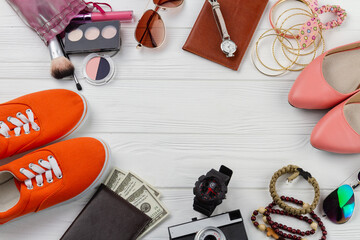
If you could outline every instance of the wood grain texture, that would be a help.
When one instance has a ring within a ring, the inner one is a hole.
[[[267,188],[273,172],[287,164],[296,164],[311,172],[317,178],[322,190],[322,199],[360,166],[359,155],[337,155],[316,150],[308,143],[312,129],[326,111],[309,111],[292,108],[287,101],[287,95],[298,73],[290,73],[278,78],[269,78],[258,73],[251,63],[249,50],[245,56],[239,71],[235,72],[186,52],[181,49],[205,0],[186,0],[182,9],[160,11],[168,31],[165,44],[157,50],[145,49],[137,50],[133,35],[136,22],[122,25],[122,50],[114,59],[116,67],[115,79],[109,85],[98,87],[88,85],[82,77],[82,63],[84,56],[71,56],[84,89],[83,93],[90,103],[90,117],[82,129],[71,137],[88,136],[99,137],[108,142],[112,150],[112,166],[133,171],[160,189],[163,195],[163,200],[171,212],[171,217],[143,239],[148,240],[168,240],[167,226],[189,221],[194,216],[200,216],[192,210],[192,187],[198,176],[207,172],[211,168],[217,168],[222,164],[229,165],[235,173],[230,185],[229,197],[215,212],[219,213],[240,208],[244,217],[249,240],[266,239],[263,235],[252,227],[249,217],[254,209],[265,205],[271,200]],[[4,0],[0,2],[0,103],[25,94],[46,89],[59,88],[75,89],[74,83],[68,80],[60,81],[51,78],[49,73],[50,61],[48,50],[35,33],[25,26]],[[66,205],[46,210],[0,227],[0,240],[52,240],[59,239],[91,196],[89,193],[85,198]],[[352,0],[330,0],[324,1],[320,0],[321,4],[339,4],[349,12],[348,20],[339,28],[324,33],[327,49],[360,40],[360,2]],[[356,212],[349,223],[339,226],[324,220],[329,233],[329,240],[360,240],[360,213]],[[111,0],[112,7],[117,10],[133,9],[137,20],[144,10],[153,6],[145,0],[119,1]],[[281,185],[282,193],[310,201],[313,194],[309,185],[301,181],[289,186]],[[268,5],[250,46],[261,33],[270,27],[267,17],[270,5]],[[309,226],[290,221],[288,225],[305,229]]]

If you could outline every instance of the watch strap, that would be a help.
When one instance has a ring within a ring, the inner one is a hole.
[[[208,0],[209,2],[212,6],[213,13],[214,15],[215,21],[219,30],[222,40],[226,39],[230,39],[224,18],[220,9],[220,5],[217,0]]]
[[[194,201],[193,208],[194,210],[199,212],[209,217],[211,216],[211,215],[214,211],[216,207],[215,205],[210,205],[199,202],[197,198],[195,196]]]
[[[223,165],[221,165],[219,172],[223,174],[228,176],[229,177],[227,181],[226,180],[225,184],[228,185],[232,176],[233,172],[232,170],[227,167]]]

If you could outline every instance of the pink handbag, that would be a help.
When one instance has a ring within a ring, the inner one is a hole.
[[[47,45],[49,41],[62,32],[63,32],[66,27],[74,16],[80,12],[86,9],[86,3],[82,0],[6,0],[27,25],[34,30],[45,43]]]

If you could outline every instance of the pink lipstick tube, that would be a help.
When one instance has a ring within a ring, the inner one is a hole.
[[[117,20],[121,22],[131,22],[133,19],[133,11],[115,11],[113,12],[106,12],[104,13],[96,12],[85,14],[79,14],[75,16],[72,20],[72,22],[80,23],[89,22],[109,21]]]

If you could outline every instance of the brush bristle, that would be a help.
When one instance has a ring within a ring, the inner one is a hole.
[[[78,84],[77,82],[76,86],[79,91],[83,90],[82,89],[82,87],[79,82]]]
[[[70,76],[74,74],[74,66],[69,59],[63,56],[62,56],[52,60],[51,65],[51,74],[54,78],[59,79]]]

